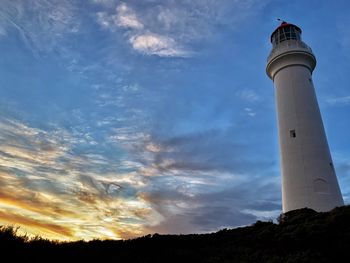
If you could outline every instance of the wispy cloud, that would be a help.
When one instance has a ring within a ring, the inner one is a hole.
[[[134,49],[144,54],[171,57],[184,57],[191,56],[197,52],[190,47],[215,35],[215,27],[224,25],[237,26],[237,22],[251,15],[263,5],[255,1],[237,1],[233,5],[231,1],[222,0],[218,3],[212,0],[184,2],[186,1],[177,2],[165,0],[167,1],[151,1],[143,3],[141,8],[136,1],[124,2],[118,3],[113,13],[109,8],[105,11],[97,13],[97,21],[102,27],[107,28],[113,32],[119,27],[127,32],[126,36]]]
[[[33,219],[17,214],[13,213],[9,211],[4,212],[0,211],[0,221],[6,222],[10,224],[14,223],[23,225],[27,227],[30,227],[42,230],[41,233],[47,234],[47,232],[51,232],[54,235],[63,235],[67,237],[72,237],[73,235],[70,228],[68,227],[64,227],[58,224],[54,224],[47,222],[43,222],[37,219]]]
[[[192,134],[164,139],[144,134],[136,139],[130,134],[124,133],[122,139],[128,141],[129,158],[134,158],[137,163],[137,174],[141,175],[146,181],[143,190],[139,192],[139,198],[147,202],[158,215],[158,220],[145,224],[147,231],[163,233],[187,233],[213,231],[222,227],[237,226],[252,222],[258,218],[265,218],[279,213],[280,206],[279,199],[279,183],[276,178],[260,179],[260,175],[271,172],[271,164],[254,162],[245,156],[246,146],[241,144],[227,143],[226,135],[216,131]],[[258,187],[260,202],[252,201]],[[271,188],[276,188],[275,194],[271,195]],[[112,137],[115,141],[119,136]],[[254,184],[254,190],[249,186]],[[242,211],[247,208],[251,210]]]
[[[155,231],[165,233],[182,233],[212,231],[222,227],[237,226],[276,212],[279,204],[279,191],[278,182],[260,176],[271,172],[271,163],[253,160],[249,157],[246,142],[237,143],[233,141],[232,132],[215,130],[164,137],[150,133],[136,125],[130,126],[112,127],[112,134],[108,134],[108,148],[116,152],[125,151],[126,153],[112,160],[109,155],[74,150],[88,143],[85,132],[68,131],[57,127],[46,131],[15,120],[2,119],[0,127],[2,129],[0,163],[4,172],[1,177],[6,187],[1,190],[14,195],[0,197],[0,212],[10,208],[31,218],[68,228],[72,236],[53,234],[51,230],[45,231],[43,227],[34,228],[46,236],[71,239],[101,237],[115,238],[124,237],[131,237]],[[262,202],[259,208],[253,205],[256,193],[247,190],[252,183],[259,188],[259,198]],[[218,212],[223,216],[219,222],[214,218]],[[31,196],[32,191],[39,191],[42,195]],[[271,188],[277,188],[273,195],[269,195]],[[14,189],[28,189],[20,194]],[[246,189],[246,196],[239,189]],[[105,120],[108,128],[111,120]],[[40,211],[34,207],[46,207]]]
[[[260,97],[254,90],[250,89],[243,89],[239,91],[236,94],[239,98],[245,101],[250,102],[256,102],[262,99]]]
[[[256,113],[253,109],[249,108],[244,108],[244,112],[249,116],[251,117],[255,117],[256,115]]]
[[[13,1],[4,0],[1,5],[0,14],[0,32],[4,35],[11,31],[16,30],[19,34],[24,42],[34,53],[43,52],[50,52],[56,48],[60,48],[63,50],[60,46],[65,39],[65,35],[76,33],[79,29],[80,23],[75,12],[76,10],[74,5],[69,1],[32,0],[26,1],[15,0]]]
[[[23,225],[28,232],[35,234],[40,233],[47,237],[63,239],[72,239],[100,237],[117,238],[134,236],[143,232],[143,222],[153,221],[154,213],[149,205],[138,198],[138,193],[144,186],[142,178],[133,172],[118,173],[113,163],[106,157],[96,154],[73,153],[76,145],[81,143],[80,139],[67,131],[56,128],[50,131],[34,128],[15,120],[1,118],[0,123],[0,188],[2,193],[0,197],[0,223],[6,223],[10,222]],[[8,216],[4,216],[10,210],[12,211]],[[24,221],[24,216],[30,219]],[[124,231],[127,225],[128,231]]]
[[[83,24],[75,1],[31,1],[9,1],[4,14],[10,14],[3,24],[3,35],[16,30],[31,49],[41,52],[58,52],[71,56],[70,47],[79,43],[87,64],[74,60],[69,70],[75,73],[61,78],[72,79],[73,84],[63,81],[61,86],[44,85],[64,98],[58,104],[72,100],[74,109],[61,107],[58,115],[48,114],[57,124],[44,123],[44,128],[30,121],[24,122],[9,117],[0,119],[0,193],[0,223],[14,222],[28,227],[26,232],[59,239],[126,238],[153,232],[181,232],[212,231],[222,227],[235,226],[251,222],[261,215],[270,213],[278,207],[279,192],[270,161],[250,159],[247,138],[237,144],[237,124],[231,109],[232,99],[239,99],[248,104],[257,102],[261,97],[252,90],[244,90],[240,93],[230,92],[220,83],[213,89],[199,82],[195,71],[186,72],[190,81],[185,79],[178,63],[185,63],[182,59],[163,59],[157,64],[138,64],[118,41],[123,41],[136,54],[166,57],[188,57],[196,54],[202,44],[216,38],[219,27],[239,28],[237,22],[254,13],[256,1],[233,2],[228,0],[215,1],[207,0],[181,1],[139,1],[89,0],[90,5],[82,11],[94,12],[94,18],[104,31],[98,31],[89,23]],[[244,113],[253,117],[255,113],[251,106],[243,106]],[[249,188],[254,183],[262,201],[256,203],[256,193]],[[29,17],[30,9],[29,3],[34,3],[33,15]],[[229,101],[230,110],[224,109],[225,100]],[[94,39],[85,45],[81,39]],[[35,82],[31,87],[40,94]],[[41,97],[30,104],[40,103]],[[85,12],[84,19],[92,19]],[[62,122],[56,119],[64,114]],[[35,116],[39,119],[42,115],[36,112]],[[52,74],[57,76],[56,67]],[[276,190],[270,196],[271,188]],[[80,30],[85,33],[79,36]]]
[[[171,37],[166,35],[162,35],[150,32],[150,26],[146,27],[141,21],[139,17],[133,9],[125,3],[121,2],[116,8],[115,14],[109,14],[106,12],[97,12],[97,21],[101,26],[115,32],[117,27],[127,30],[130,44],[135,50],[147,55],[157,55],[163,57],[181,57],[188,56],[190,53],[183,48]]]
[[[342,97],[335,97],[327,98],[326,101],[329,105],[336,106],[345,106],[350,104],[350,96],[344,96]]]
[[[280,205],[278,200],[278,196],[264,196],[265,201],[252,201],[256,195],[256,190],[266,193],[268,189],[278,189],[277,184],[260,184],[255,186],[253,190],[250,186],[250,182],[245,184],[241,184],[234,186],[229,183],[225,189],[217,190],[210,188],[206,190],[192,195],[188,195],[176,188],[172,191],[169,189],[160,189],[148,195],[142,196],[165,218],[160,223],[148,227],[151,232],[170,233],[193,233],[213,231],[226,227],[239,226],[254,222],[258,219],[271,219],[278,215],[280,210]]]
[[[92,3],[106,5],[106,6],[110,6],[114,5],[117,0],[90,0]]]
[[[339,38],[335,38],[334,41],[337,41],[342,48],[343,48],[344,54],[346,57],[348,55],[350,47],[350,31],[348,27],[346,26],[350,21],[350,20],[347,14],[346,13],[344,14],[340,12],[338,16],[337,16],[335,20],[336,22],[335,26],[337,35],[339,35]]]

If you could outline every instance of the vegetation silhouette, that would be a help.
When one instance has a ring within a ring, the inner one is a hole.
[[[38,237],[31,239],[26,236],[17,235],[18,228],[4,226],[0,228],[0,247],[2,258],[9,258],[11,262],[39,262],[74,261],[78,262],[87,261],[129,262],[235,262],[284,262],[288,263],[297,262],[345,262],[350,248],[350,206],[336,208],[329,212],[319,213],[307,208],[292,211],[281,215],[278,219],[278,223],[258,221],[250,226],[233,229],[224,229],[215,233],[205,234],[175,235],[167,235],[153,234],[130,240],[113,241],[109,240],[101,240],[69,242],[59,242],[51,241]]]

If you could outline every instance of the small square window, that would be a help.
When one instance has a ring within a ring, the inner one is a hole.
[[[295,138],[296,137],[296,133],[295,130],[290,130],[290,136],[291,138]]]

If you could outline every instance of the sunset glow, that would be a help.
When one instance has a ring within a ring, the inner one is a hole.
[[[270,50],[269,35],[278,24],[276,18],[281,17],[299,25],[306,32],[305,37],[319,60],[313,76],[337,175],[345,203],[349,200],[350,153],[348,140],[349,88],[348,82],[350,53],[348,1],[315,1],[201,0],[185,1],[159,0],[1,0],[0,11],[0,225],[20,226],[20,233],[58,240],[126,239],[153,233],[202,233],[251,224],[258,219],[275,219],[281,211],[280,173],[273,86],[265,73],[266,57]]]

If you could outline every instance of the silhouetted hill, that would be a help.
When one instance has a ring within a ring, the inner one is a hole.
[[[16,230],[8,227],[2,227],[0,234],[0,249],[2,258],[9,258],[11,263],[18,260],[25,262],[54,262],[59,261],[78,262],[89,261],[100,262],[104,261],[111,262],[248,262],[348,262],[347,256],[350,249],[350,206],[338,207],[327,213],[318,213],[310,209],[302,209],[289,212],[280,217],[278,224],[258,221],[253,225],[229,230],[225,229],[213,234],[169,235],[149,235],[131,240],[119,241],[99,241],[62,243],[52,242],[39,238],[29,241],[24,238],[15,235]]]

